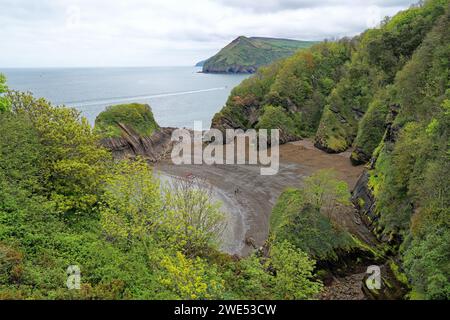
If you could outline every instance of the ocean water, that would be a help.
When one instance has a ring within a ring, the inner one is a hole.
[[[198,73],[202,68],[190,67],[147,67],[143,68],[90,68],[68,69],[0,69],[0,73],[6,74],[9,88],[16,90],[32,92],[37,97],[43,97],[57,105],[64,105],[77,108],[94,125],[96,116],[110,105],[135,102],[150,104],[156,119],[160,126],[167,127],[192,128],[195,121],[202,121],[205,129],[209,128],[213,117],[224,105],[232,89],[249,76],[243,75],[223,75]]]

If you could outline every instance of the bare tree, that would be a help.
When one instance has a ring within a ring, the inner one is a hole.
[[[176,230],[177,235],[184,248],[187,255],[196,255],[200,254],[209,248],[218,244],[226,227],[225,215],[220,211],[221,203],[214,201],[214,192],[212,187],[200,178],[191,177],[185,178],[173,178],[168,184],[168,189],[166,193],[166,204]]]

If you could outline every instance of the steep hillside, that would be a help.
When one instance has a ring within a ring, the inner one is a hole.
[[[350,58],[353,45],[352,41],[344,40],[336,43],[323,43],[315,45],[309,50],[300,51],[293,56],[285,60],[260,69],[255,76],[244,81],[241,85],[234,89],[225,106],[220,113],[216,114],[213,120],[212,127],[223,130],[229,128],[277,128],[282,130],[284,142],[297,139],[301,136],[311,135],[316,132],[327,97],[343,75],[343,66]]]
[[[316,45],[290,58],[260,70],[257,75],[245,81],[233,91],[225,107],[214,118],[213,127],[221,129],[234,128],[279,128],[282,132],[282,142],[305,136],[315,137],[316,146],[332,154],[354,148],[351,160],[355,165],[370,163],[370,170],[363,175],[354,193],[354,204],[360,208],[364,219],[400,265],[392,264],[392,271],[412,288],[410,298],[445,299],[450,298],[450,217],[449,176],[450,80],[450,21],[448,0],[429,0],[383,21],[379,28],[369,30],[354,39]]]
[[[350,63],[346,66],[345,75],[333,90],[330,96],[316,136],[316,146],[331,152],[341,152],[351,147],[356,137],[356,150],[352,158],[355,163],[363,163],[368,161],[378,142],[382,137],[384,131],[383,122],[387,114],[385,95],[385,91],[394,80],[396,75],[411,58],[416,49],[420,46],[426,36],[438,19],[444,12],[448,0],[439,0],[435,1],[427,1],[423,6],[417,7],[401,12],[391,19],[383,21],[380,28],[369,30],[360,37],[358,47],[353,55]]]
[[[314,42],[290,40],[284,39],[262,38],[253,37],[251,38],[240,36],[220,51],[220,52],[203,63],[203,72],[208,73],[254,73],[259,67],[267,65],[275,61],[292,55],[298,50],[302,48],[309,48]]]
[[[356,202],[362,204],[362,213],[370,218],[370,222],[380,238],[399,246],[400,257],[413,289],[411,298],[450,299],[450,194],[449,190],[450,172],[449,141],[450,115],[450,32],[450,9],[447,13],[439,20],[422,45],[402,71],[397,74],[394,84],[389,91],[391,107],[386,123],[387,129],[373,156],[371,170],[367,173],[368,181],[360,183],[370,196],[368,201],[363,192],[355,192]]]
[[[378,28],[368,30],[361,35],[352,39],[344,39],[334,43],[326,42],[302,51],[287,59],[280,61],[260,70],[257,75],[245,81],[233,91],[224,108],[214,117],[212,126],[219,129],[234,128],[254,128],[272,125],[264,115],[268,108],[271,115],[278,115],[285,123],[276,122],[275,126],[290,136],[315,136],[316,146],[328,152],[342,152],[355,145],[352,161],[356,164],[368,162],[384,133],[384,124],[389,108],[389,89],[392,85],[397,74],[411,58],[444,11],[448,4],[448,0],[433,0],[401,12],[391,19],[385,19]]]

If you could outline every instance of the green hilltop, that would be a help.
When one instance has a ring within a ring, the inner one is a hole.
[[[133,130],[138,134],[142,136],[151,136],[154,131],[159,129],[159,127],[155,120],[150,105],[134,103],[133,104],[129,104],[110,106],[97,117],[95,127],[96,131],[103,137],[108,138],[116,138],[121,137],[121,130],[118,124],[125,125]]]
[[[273,62],[290,56],[300,49],[307,48],[316,43],[314,42],[271,38],[253,37],[249,38],[244,36],[240,36],[224,48],[217,54],[204,62],[203,68],[203,72],[208,73],[254,73],[259,67],[267,65]]]

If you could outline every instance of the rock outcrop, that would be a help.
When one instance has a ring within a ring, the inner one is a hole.
[[[365,171],[361,176],[356,185],[352,193],[352,201],[357,208],[360,212],[362,218],[371,231],[375,233],[376,223],[379,218],[375,211],[375,198],[372,191],[369,187],[369,172]]]
[[[150,136],[140,136],[129,127],[120,123],[116,124],[119,126],[122,132],[122,137],[118,138],[105,138],[101,140],[102,145],[111,151],[115,159],[123,159],[129,157],[141,156],[147,160],[152,162],[156,162],[162,160],[171,152],[173,145],[171,138],[174,128],[162,128],[154,133]]]
[[[173,149],[172,134],[175,129],[171,128],[160,128],[155,120],[150,105],[133,103],[135,104],[130,104],[110,106],[97,117],[95,129],[100,136],[102,145],[111,151],[115,159],[120,159],[140,156],[152,162],[156,162],[164,158]]]

